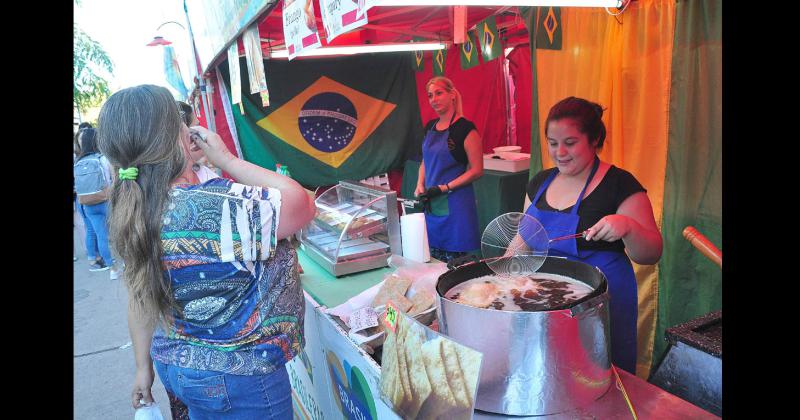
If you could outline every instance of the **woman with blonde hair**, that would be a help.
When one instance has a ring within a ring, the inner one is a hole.
[[[137,369],[131,396],[134,409],[153,402],[151,391],[155,369],[168,392],[187,405],[191,419],[291,418],[291,391],[285,364],[302,350],[304,302],[297,271],[297,255],[286,239],[310,221],[316,206],[298,182],[233,156],[217,134],[200,127],[189,128],[182,122],[173,96],[163,87],[144,85],[118,91],[105,102],[99,116],[99,147],[119,173],[111,193],[111,227],[117,251],[125,261],[124,278],[128,291],[128,321]],[[229,173],[236,181],[218,178],[201,184],[193,170],[186,144],[197,144],[212,163]]]
[[[483,175],[482,140],[473,123],[463,116],[461,96],[449,78],[435,77],[427,82],[426,87],[429,103],[439,117],[426,123],[422,151],[423,161],[420,166],[415,194],[427,205],[425,213],[428,237],[432,257],[447,263],[454,258],[479,249],[480,241],[476,201],[472,183]]]

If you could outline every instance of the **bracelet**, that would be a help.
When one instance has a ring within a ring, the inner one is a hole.
[[[449,193],[452,189],[449,184],[449,182],[445,184],[447,186],[448,190],[447,192]]]

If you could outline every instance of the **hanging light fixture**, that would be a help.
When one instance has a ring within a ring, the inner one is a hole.
[[[384,0],[376,4],[376,6],[542,6],[565,7],[622,7],[623,0]]]
[[[155,36],[153,40],[149,43],[145,45],[147,46],[169,45],[173,43],[169,41],[160,36]]]
[[[347,55],[369,53],[392,52],[412,51],[435,50],[445,49],[448,44],[441,42],[421,42],[417,43],[380,44],[374,45],[342,46],[324,47],[318,48],[302,53],[297,57],[318,56]],[[288,51],[284,49],[271,52],[270,58],[288,58]]]
[[[150,43],[146,44],[146,46],[169,45],[173,43],[165,39],[161,35],[156,35]],[[168,21],[161,24],[157,27],[156,31],[158,31],[164,26],[168,24],[174,24],[180,26],[184,31],[186,30],[184,26],[178,22],[174,21]]]

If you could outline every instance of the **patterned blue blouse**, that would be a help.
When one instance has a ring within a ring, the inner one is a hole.
[[[280,193],[277,189],[246,186],[221,177],[196,185],[183,185],[173,188],[163,217],[161,238],[164,250],[165,275],[171,283],[175,300],[183,312],[183,317],[176,313],[167,333],[158,326],[152,340],[151,356],[160,362],[189,368],[242,375],[267,374],[282,366],[300,352],[304,344],[302,332],[304,299],[297,270],[297,253],[286,240],[277,241],[276,234],[280,208]]]

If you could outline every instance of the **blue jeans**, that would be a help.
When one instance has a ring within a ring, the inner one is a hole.
[[[108,238],[107,213],[108,203],[105,202],[93,205],[77,205],[84,222],[86,234],[86,238],[85,242],[87,253],[87,257],[91,262],[96,259],[98,252],[103,259],[106,265],[112,265],[114,261],[109,246]]]
[[[293,419],[291,392],[291,387],[285,365],[272,373],[264,375],[232,375],[219,372],[198,370],[169,365],[154,360],[155,368],[167,392],[173,394],[187,406],[191,420],[217,419],[226,420],[271,419]]]

